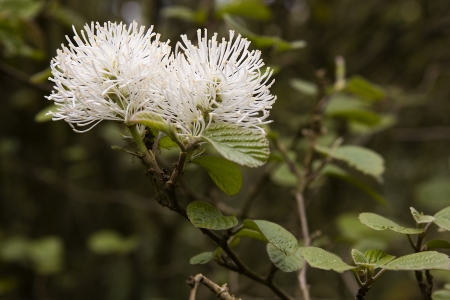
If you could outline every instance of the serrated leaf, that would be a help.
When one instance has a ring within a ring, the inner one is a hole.
[[[267,238],[258,231],[246,228],[242,228],[238,233],[233,236],[238,237],[245,237],[253,239],[258,240],[265,242],[269,242]]]
[[[434,223],[441,228],[446,230],[449,231],[450,231],[450,206],[441,210],[433,216],[435,217]]]
[[[258,35],[250,31],[240,24],[229,15],[224,13],[223,18],[227,24],[227,25],[249,39],[253,43],[256,48],[264,48],[273,46],[277,48],[275,49],[280,52],[291,50],[299,49],[305,47],[306,43],[303,41],[299,41],[287,42],[276,36],[266,36]]]
[[[194,201],[187,206],[187,215],[189,219],[194,226],[198,228],[205,228],[215,230],[221,230],[228,229],[235,226],[238,222],[235,216],[223,216],[219,209],[208,203],[199,201]]]
[[[132,251],[137,247],[139,243],[139,239],[135,236],[128,237],[124,237],[115,231],[109,230],[101,230],[96,232],[89,236],[87,243],[88,248],[94,253],[103,255],[108,254],[126,254]]]
[[[260,233],[272,244],[278,249],[285,253],[286,255],[290,255],[294,253],[298,247],[297,239],[288,231],[278,224],[263,220],[252,220],[246,219],[243,223],[245,227],[256,231]]]
[[[189,263],[193,265],[198,264],[205,264],[214,258],[215,254],[215,252],[204,252],[197,255],[196,255],[190,259]]]
[[[363,253],[356,249],[352,249],[351,251],[351,255],[355,264],[358,265],[362,264],[366,264],[367,262],[367,260]]]
[[[311,96],[315,96],[317,93],[317,85],[312,82],[307,81],[299,79],[291,79],[289,83],[290,83],[291,87],[295,89],[299,92],[305,95]]]
[[[301,254],[311,267],[327,270],[333,270],[341,273],[344,271],[356,268],[356,267],[348,265],[341,260],[341,258],[334,254],[326,251],[320,248],[314,247],[305,247],[301,249]]]
[[[278,267],[281,271],[286,272],[291,272],[296,271],[302,268],[304,264],[304,262],[300,252],[300,247],[293,254],[288,256],[273,245],[274,244],[269,243],[267,245],[267,251],[270,259],[274,265]]]
[[[44,122],[51,121],[53,117],[51,114],[47,114],[50,112],[56,112],[58,107],[54,104],[52,104],[39,111],[35,116],[34,120],[38,123],[42,123]]]
[[[352,76],[348,81],[346,91],[370,101],[377,101],[382,99],[385,97],[384,90],[360,76]]]
[[[200,156],[192,160],[192,162],[204,168],[208,173],[211,178],[214,182],[222,191],[231,196],[236,195],[240,190],[242,186],[242,176],[240,171],[238,167],[232,162],[226,159],[220,157],[208,156]]]
[[[203,140],[210,143],[217,151],[227,159],[239,164],[251,167],[257,167],[263,165],[268,159],[270,152],[268,145],[268,141],[264,134],[243,128],[233,124],[217,123],[216,124],[212,124],[203,132],[202,137]]]
[[[352,176],[346,171],[337,166],[333,165],[327,165],[322,172],[326,175],[343,180],[352,185],[358,188],[367,194],[375,200],[381,204],[386,205],[387,201],[373,189],[364,183],[360,181]]]
[[[395,256],[390,255],[385,252],[386,251],[380,250],[367,250],[364,254],[365,257],[367,261],[367,265],[365,266],[370,266],[379,267],[382,265],[386,264],[392,260],[395,259]]]
[[[376,179],[380,178],[384,171],[384,161],[382,157],[377,153],[369,149],[357,146],[350,145],[338,147],[337,149],[333,150],[329,148],[317,145],[315,148],[319,153],[332,157],[333,159],[340,160],[346,162],[350,166],[360,171],[365,174],[372,176]]]
[[[450,259],[447,254],[440,253],[435,251],[425,251],[400,257],[380,267],[390,270],[430,270],[434,269],[441,270],[450,270]]]
[[[389,229],[395,232],[406,234],[418,234],[423,232],[423,229],[415,228],[407,228],[403,227],[392,221],[386,218],[376,214],[372,213],[361,213],[359,216],[359,220],[364,224],[369,227],[375,230],[384,230]]]
[[[418,224],[425,223],[429,223],[435,220],[436,219],[432,216],[424,215],[420,213],[415,209],[412,207],[410,207],[410,210],[413,217]]]
[[[426,248],[427,250],[438,249],[450,249],[450,242],[445,240],[435,239],[433,240],[431,240],[426,243]]]
[[[259,0],[252,0],[238,1],[228,1],[221,5],[219,5],[216,11],[216,17],[221,18],[225,14],[238,15],[244,17],[251,18],[259,20],[267,20],[271,18],[271,10],[265,5],[263,1]]]

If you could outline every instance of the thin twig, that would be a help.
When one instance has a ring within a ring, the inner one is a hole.
[[[212,291],[216,296],[217,297],[224,300],[241,300],[240,298],[236,298],[232,295],[229,294],[229,289],[227,285],[228,284],[222,284],[224,285],[220,286],[201,274],[197,274],[196,276],[190,276],[186,282],[192,287],[190,295],[189,300],[195,300],[196,292],[198,284],[200,283],[202,284]]]

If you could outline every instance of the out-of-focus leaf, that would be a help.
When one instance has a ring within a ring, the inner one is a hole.
[[[46,69],[32,75],[29,79],[30,82],[34,84],[36,84],[43,83],[48,81],[48,78],[52,76],[51,70],[50,68],[46,68]]]
[[[63,243],[60,237],[53,236],[50,236],[35,240],[29,243],[27,249],[27,256],[31,259],[34,268],[36,272],[41,274],[46,275],[54,274],[60,272],[63,266],[63,256],[64,252]]]
[[[21,236],[14,236],[6,239],[2,239],[0,246],[0,260],[7,262],[21,262],[25,261],[27,254],[27,249],[30,241],[26,238]]]
[[[303,257],[312,267],[327,270],[333,270],[341,273],[347,270],[353,269],[356,267],[345,264],[341,258],[334,254],[326,251],[320,248],[314,247],[305,247],[301,249],[301,254]]]
[[[322,172],[326,175],[329,176],[340,179],[358,188],[363,191],[375,200],[381,204],[386,205],[387,203],[386,199],[380,195],[374,190],[370,187],[352,176],[346,171],[337,166],[333,165],[327,165]]]
[[[221,5],[219,5],[216,11],[216,17],[222,18],[224,14],[237,15],[244,17],[251,18],[259,20],[267,20],[271,18],[271,10],[266,6],[262,0],[233,0],[225,3]]]
[[[450,270],[450,259],[447,254],[437,252],[433,251],[424,251],[422,252],[416,253],[400,257],[390,262],[380,267],[390,270]]]
[[[384,90],[380,87],[368,81],[360,76],[354,76],[349,79],[347,84],[346,91],[358,96],[369,101],[378,101],[384,98],[385,94]]]
[[[204,252],[197,255],[196,255],[190,259],[189,263],[193,265],[198,264],[205,264],[214,258],[215,252]]]
[[[376,134],[374,133],[380,132],[392,127],[396,124],[397,120],[396,116],[393,114],[376,114],[379,118],[379,122],[373,125],[366,124],[356,121],[350,121],[348,125],[349,130],[352,134],[361,135]]]
[[[9,14],[15,17],[23,19],[28,19],[28,20],[32,19],[40,12],[44,5],[44,1],[28,0],[2,0],[0,3],[0,11],[4,14]]]
[[[267,251],[270,259],[274,265],[278,267],[281,271],[286,272],[291,272],[296,271],[302,268],[304,263],[299,247],[293,254],[288,256],[283,252],[270,243],[267,243]]]
[[[244,226],[249,229],[257,231],[263,235],[266,239],[278,249],[283,252],[287,255],[291,255],[295,252],[298,247],[297,239],[288,231],[278,224],[263,220],[244,220]]]
[[[426,248],[427,250],[438,249],[450,249],[450,242],[445,240],[435,239],[433,240],[431,240],[426,243]]]
[[[431,211],[438,211],[444,207],[448,206],[450,199],[450,178],[446,177],[435,177],[418,185],[415,191],[415,203],[419,204],[424,207]]]
[[[291,79],[290,82],[291,87],[298,91],[299,92],[305,95],[311,96],[315,96],[317,93],[317,87],[315,83],[299,79]]]
[[[72,26],[76,28],[81,28],[87,23],[83,16],[79,14],[76,10],[73,10],[56,2],[51,2],[51,5],[49,7],[49,12],[57,21],[63,25],[68,29],[72,31]]]
[[[238,167],[232,162],[226,159],[220,157],[210,156],[200,156],[192,160],[192,162],[203,167],[207,171],[211,178],[214,182],[222,191],[231,196],[236,195],[240,191],[242,184],[242,176],[240,171]]]
[[[202,9],[195,11],[188,7],[180,5],[173,5],[164,8],[161,12],[162,16],[166,18],[174,18],[179,19],[185,21],[196,23],[200,25],[204,24],[207,19],[207,14],[206,10]]]
[[[324,155],[328,155],[334,159],[344,161],[350,166],[362,172],[363,173],[371,176],[378,180],[384,171],[384,161],[382,157],[377,153],[369,149],[357,146],[349,145],[345,145],[333,150],[329,148],[321,146],[316,146],[315,150]]]
[[[188,205],[187,210],[187,214],[189,219],[194,226],[198,228],[205,228],[215,230],[221,230],[228,229],[235,226],[238,222],[235,216],[224,216],[217,208],[210,204],[205,202],[198,201],[194,201]]]
[[[129,253],[135,249],[139,243],[139,239],[135,236],[125,238],[118,233],[114,231],[110,230],[102,230],[97,232],[96,232],[90,236],[87,242],[88,248],[93,252],[97,254],[125,254]]]
[[[449,231],[450,231],[450,206],[441,210],[434,215],[435,218],[434,223],[441,228],[446,230]]]
[[[291,50],[299,49],[305,47],[306,43],[303,41],[299,41],[289,42],[285,41],[278,37],[264,36],[258,35],[245,28],[236,21],[230,16],[224,13],[223,18],[230,27],[249,39],[253,43],[256,48],[276,47],[277,51],[281,52]]]
[[[396,232],[404,234],[418,234],[423,232],[423,229],[415,228],[407,228],[403,227],[392,221],[386,218],[376,214],[372,213],[361,213],[359,216],[359,220],[364,224],[369,227],[375,230],[384,230],[389,229]]]
[[[450,290],[448,289],[443,289],[433,292],[432,297],[433,300],[446,300],[450,299]]]
[[[276,183],[282,186],[294,187],[298,185],[298,179],[289,169],[286,164],[283,164],[273,172],[271,174],[271,180]]]

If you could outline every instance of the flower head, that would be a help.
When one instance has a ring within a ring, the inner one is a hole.
[[[195,139],[212,123],[228,123],[235,124],[251,130],[262,130],[260,126],[270,122],[266,120],[268,116],[276,97],[270,94],[269,89],[274,81],[270,81],[271,72],[269,68],[263,73],[261,69],[264,65],[260,51],[248,49],[250,42],[239,35],[233,40],[234,32],[230,30],[229,41],[223,39],[219,44],[216,33],[211,39],[207,41],[207,30],[202,37],[201,30],[198,30],[198,46],[194,46],[186,36],[182,36],[183,43],[177,43],[175,56],[167,67],[165,89],[160,93],[164,94],[164,99],[159,99],[154,111],[174,123],[180,132],[180,136],[190,139]]]
[[[145,109],[148,105],[162,96],[156,87],[161,82],[161,69],[167,59],[170,49],[168,45],[159,41],[159,34],[152,33],[152,27],[146,32],[144,26],[139,27],[135,21],[130,26],[108,22],[102,26],[98,23],[86,24],[83,30],[78,34],[75,30],[74,43],[67,37],[68,47],[62,45],[62,49],[57,51],[57,56],[52,59],[51,67],[53,78],[49,79],[55,83],[54,91],[47,98],[54,101],[58,107],[57,111],[52,113],[54,120],[64,119],[68,123],[80,126],[89,126],[88,130],[103,120],[113,120],[125,122],[137,111]]]

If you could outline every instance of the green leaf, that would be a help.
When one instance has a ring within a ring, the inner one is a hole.
[[[375,230],[384,230],[389,229],[395,232],[406,234],[418,234],[423,232],[423,229],[413,228],[407,228],[403,227],[392,221],[379,215],[372,213],[361,213],[359,216],[359,220],[364,224],[369,227]]]
[[[369,175],[378,180],[384,171],[384,161],[382,157],[377,153],[369,149],[357,146],[350,145],[338,147],[338,148],[333,150],[329,148],[317,145],[315,149],[320,153],[331,157],[334,159],[344,161],[350,166],[360,171],[365,174]]]
[[[425,223],[429,223],[434,221],[436,219],[432,216],[424,215],[420,213],[415,209],[412,207],[410,207],[411,213],[417,224]]]
[[[304,264],[304,262],[300,252],[300,247],[293,254],[288,256],[273,245],[274,244],[269,243],[267,245],[267,251],[270,259],[274,265],[278,267],[281,271],[286,272],[291,272],[296,271],[302,268]]]
[[[127,238],[122,236],[118,233],[114,231],[110,230],[101,230],[96,232],[89,236],[87,243],[88,248],[94,253],[103,255],[106,254],[125,254],[129,253],[135,249],[139,245],[139,240],[136,236],[132,236]]]
[[[356,265],[367,264],[367,260],[363,253],[356,249],[352,249],[351,252],[352,257],[354,262]]]
[[[362,77],[360,76],[352,76],[348,81],[346,91],[347,91],[364,99],[371,101],[377,101],[383,99],[385,96],[384,90],[378,86],[371,83]]]
[[[14,236],[6,239],[2,239],[0,246],[0,260],[7,262],[22,262],[26,260],[27,256],[27,249],[29,244],[29,240],[22,236]]]
[[[419,204],[423,207],[425,207],[431,211],[438,211],[448,206],[450,197],[450,177],[446,176],[439,176],[430,179],[426,181],[419,184],[415,190],[415,203]]]
[[[445,240],[435,239],[433,240],[431,240],[426,243],[426,248],[427,250],[438,249],[450,249],[450,242]]]
[[[240,171],[238,167],[232,162],[226,159],[220,157],[208,156],[200,156],[192,160],[192,162],[204,168],[208,173],[211,178],[214,182],[222,191],[231,196],[236,195],[240,191],[242,184],[242,176]]]
[[[257,167],[263,165],[268,159],[270,152],[268,145],[268,141],[264,134],[240,127],[232,124],[216,123],[217,124],[212,124],[203,132],[202,139],[207,142],[208,142],[222,155],[227,159],[239,164],[251,167]]]
[[[197,255],[196,255],[190,259],[189,263],[193,265],[198,264],[205,264],[214,258],[215,254],[215,252],[204,252]]]
[[[245,237],[253,239],[258,240],[265,242],[269,242],[267,238],[258,231],[246,228],[242,228],[238,233],[233,236],[238,237]]]
[[[185,6],[179,5],[174,5],[163,8],[163,9],[161,13],[163,17],[168,18],[174,18],[179,19],[184,21],[193,22],[201,25],[205,23],[207,19],[207,12],[203,9],[201,9],[197,11],[192,10],[192,9]]]
[[[297,41],[289,42],[285,41],[278,37],[266,36],[258,35],[252,32],[241,25],[236,21],[228,14],[224,14],[223,18],[230,27],[249,39],[253,43],[256,48],[276,47],[277,51],[281,52],[291,50],[299,49],[305,47],[306,43],[303,41]]]
[[[243,223],[245,227],[256,231],[260,233],[272,244],[278,249],[287,255],[291,255],[296,251],[298,247],[298,243],[296,238],[288,231],[279,225],[278,224],[263,220],[252,220],[246,219]]]
[[[312,82],[306,81],[299,79],[291,79],[290,82],[291,87],[295,89],[299,92],[305,95],[311,96],[315,96],[317,93],[317,85]]]
[[[271,18],[271,10],[265,5],[263,1],[259,0],[235,0],[233,1],[228,1],[224,3],[226,4],[219,5],[216,11],[216,17],[221,18],[224,14],[237,15],[241,16],[255,19],[260,20],[267,20]]]
[[[434,217],[435,217],[434,223],[441,228],[446,230],[449,231],[450,231],[450,206],[441,210],[437,213],[436,213]]]
[[[438,270],[450,270],[450,259],[447,254],[441,253],[434,251],[425,251],[400,257],[380,267],[390,270],[429,270],[433,269]]]
[[[130,124],[134,124],[138,123],[146,126],[154,130],[160,131],[166,133],[167,135],[172,137],[175,131],[172,124],[171,124],[167,122],[160,116],[151,112],[145,111],[141,111],[136,113],[130,118]]]
[[[361,101],[352,97],[341,95],[339,94],[332,97],[329,104],[326,108],[325,113],[326,116],[346,119],[350,121],[353,121],[370,126],[377,125],[381,121],[381,117],[377,114],[369,110],[368,109],[368,104]]]
[[[54,104],[52,104],[39,111],[35,116],[35,122],[40,123],[51,121],[53,117],[51,114],[47,114],[50,112],[56,112],[58,107]]]
[[[283,164],[280,166],[274,171],[270,174],[271,180],[275,183],[282,186],[294,187],[298,186],[298,180],[297,176],[292,173],[287,165],[288,164]]]
[[[159,147],[167,149],[172,149],[177,148],[179,147],[177,143],[172,140],[169,136],[163,136],[165,137],[161,138],[158,144],[158,148]]]
[[[61,238],[54,236],[49,236],[34,241],[29,243],[27,251],[27,255],[33,263],[33,267],[38,274],[48,275],[57,273],[61,271],[63,264],[63,254],[64,250],[63,245]]]
[[[187,206],[187,214],[189,219],[194,226],[198,228],[205,228],[215,230],[221,230],[228,229],[235,226],[238,222],[235,216],[224,216],[217,208],[210,204],[205,202],[198,201],[194,201]]]
[[[387,205],[387,201],[373,189],[357,179],[352,176],[346,171],[334,165],[327,165],[322,172],[326,175],[329,176],[340,179],[358,188],[363,191],[375,200],[381,204]]]
[[[432,300],[446,300],[450,299],[450,290],[446,289],[442,289],[442,290],[435,291],[432,295]]]
[[[363,265],[366,267],[371,266],[376,267],[376,268],[381,266],[382,265],[386,264],[396,258],[395,257],[395,256],[390,255],[385,252],[386,251],[380,250],[367,250],[364,254],[365,257],[367,261],[367,264]]]
[[[48,81],[48,78],[52,76],[51,68],[49,67],[45,69],[30,76],[29,81],[34,84],[38,84],[43,83]]]
[[[301,249],[301,254],[303,257],[312,267],[327,270],[333,270],[341,273],[347,270],[353,269],[356,267],[348,265],[341,260],[341,258],[334,254],[326,251],[320,248],[314,247],[305,247]]]

